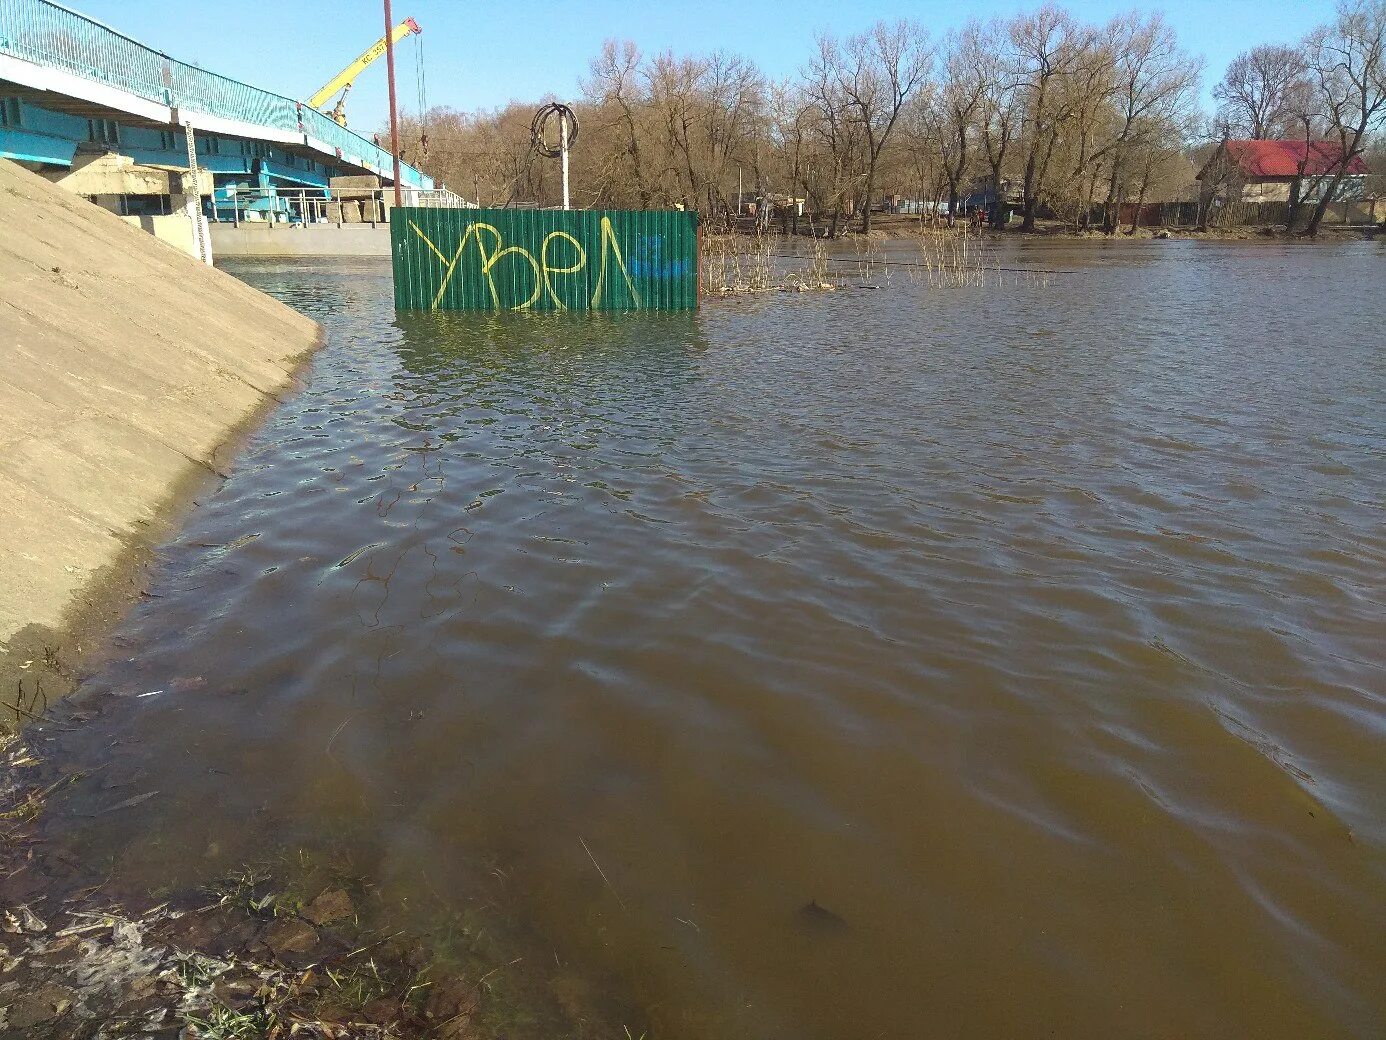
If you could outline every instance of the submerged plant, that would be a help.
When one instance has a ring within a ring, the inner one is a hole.
[[[257,1040],[270,1035],[277,1024],[274,1017],[267,1009],[260,1007],[247,1012],[234,1010],[226,1005],[218,1003],[213,1006],[205,1019],[191,1015],[185,1016],[185,1023],[194,1029],[193,1035],[205,1040]]]

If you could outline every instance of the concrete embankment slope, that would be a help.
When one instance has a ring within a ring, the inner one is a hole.
[[[184,497],[224,464],[217,451],[273,402],[320,339],[316,323],[223,273],[211,269],[116,217],[11,163],[0,159],[0,503],[0,728],[24,717],[4,706],[62,693],[84,635],[97,630],[125,605],[142,554],[167,531]]]

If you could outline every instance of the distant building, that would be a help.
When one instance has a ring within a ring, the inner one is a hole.
[[[1216,196],[1227,202],[1264,202],[1317,201],[1342,166],[1343,149],[1338,141],[1273,140],[1226,140],[1219,145],[1197,176],[1205,196]],[[1360,156],[1354,156],[1347,164],[1333,201],[1354,201],[1363,198],[1366,179],[1371,170]]]

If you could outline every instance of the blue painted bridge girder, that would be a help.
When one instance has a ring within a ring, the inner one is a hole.
[[[252,183],[264,187],[324,188],[333,175],[374,173],[388,184],[393,179],[390,153],[302,102],[181,62],[53,0],[0,0],[0,156],[53,166],[69,166],[80,144],[89,143],[125,154],[143,164],[187,167],[185,124],[195,128],[198,165],[213,171],[216,183]],[[406,187],[433,188],[432,178],[402,163],[400,183]]]

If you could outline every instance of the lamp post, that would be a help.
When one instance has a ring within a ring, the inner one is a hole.
[[[560,111],[559,116],[561,163],[562,191],[562,202],[564,211],[568,211],[570,207],[569,176],[569,156],[568,125],[566,111]]]
[[[394,200],[395,206],[402,206],[401,169],[395,71],[395,61],[393,35],[393,22],[391,0],[383,0],[385,28],[389,109],[393,170]]]

